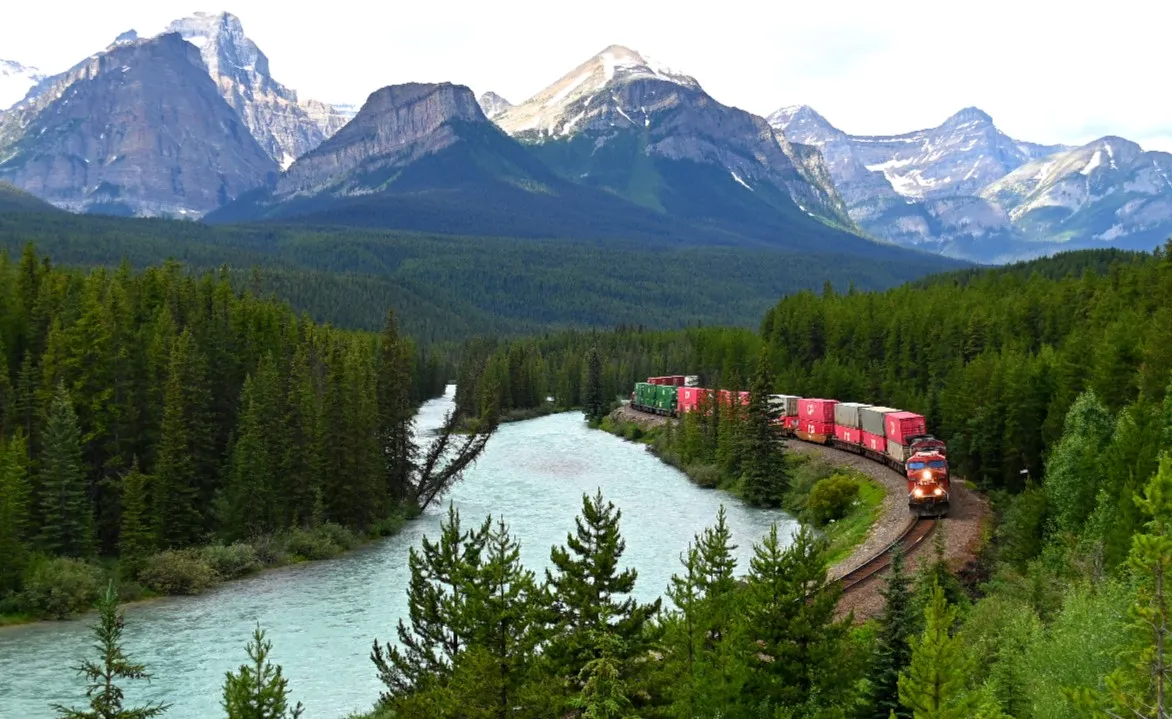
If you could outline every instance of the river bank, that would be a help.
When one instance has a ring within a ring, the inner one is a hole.
[[[831,576],[841,576],[860,554],[877,527],[888,513],[887,506],[894,497],[885,485],[852,463],[828,461],[812,453],[792,453],[787,456],[791,477],[791,484],[781,508],[814,527],[827,541],[825,555]],[[719,489],[740,497],[738,478],[724,475],[718,467],[708,464],[686,464],[664,444],[664,435],[669,423],[676,424],[672,418],[637,412],[623,404],[610,413],[598,427],[602,430],[647,447],[648,451],[665,463],[680,470],[701,487]],[[809,502],[811,495],[823,480],[836,483],[847,492],[843,506],[828,517],[810,507]]]

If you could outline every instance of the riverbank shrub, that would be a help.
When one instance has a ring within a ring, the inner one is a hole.
[[[148,588],[161,594],[174,595],[193,595],[201,593],[211,587],[217,581],[217,574],[204,558],[202,552],[191,550],[168,550],[148,557],[138,575],[139,581]]]
[[[858,481],[844,474],[837,473],[816,482],[805,502],[805,519],[819,528],[831,522],[844,518],[859,497],[860,486]]]
[[[206,562],[221,580],[228,580],[243,577],[261,570],[263,565],[258,556],[257,550],[253,545],[241,542],[237,542],[230,545],[210,545],[201,549],[200,556]]]
[[[24,590],[19,596],[17,611],[28,613],[43,619],[62,619],[87,609],[97,600],[103,581],[102,572],[99,567],[79,559],[62,558],[43,558],[33,562],[24,580]]]
[[[330,533],[319,528],[313,529],[295,529],[288,532],[284,537],[284,546],[288,555],[295,560],[319,560],[331,558],[345,551],[345,547],[337,543]]]

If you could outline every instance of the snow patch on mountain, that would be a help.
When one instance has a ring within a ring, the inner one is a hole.
[[[0,59],[0,110],[6,110],[22,100],[32,88],[46,77],[35,67],[28,67],[14,61]]]

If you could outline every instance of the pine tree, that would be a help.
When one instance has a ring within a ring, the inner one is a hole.
[[[577,533],[568,535],[566,546],[553,548],[550,553],[554,571],[545,570],[549,606],[548,619],[552,636],[544,651],[560,676],[572,678],[587,662],[597,657],[595,632],[613,632],[626,653],[615,658],[624,663],[624,672],[632,671],[629,660],[647,650],[644,626],[660,610],[661,599],[649,604],[639,604],[631,595],[638,573],[630,568],[619,571],[619,565],[626,546],[618,528],[622,512],[612,503],[605,502],[599,490],[594,497],[583,495],[583,510],[575,520]]]
[[[279,394],[279,382],[271,355],[265,355],[254,375],[246,377],[240,400],[240,410],[228,472],[226,492],[227,507],[223,521],[223,532],[233,539],[259,536],[283,527],[285,497],[279,488],[278,473],[283,452],[279,446],[281,427],[281,410],[276,401]]]
[[[388,310],[380,342],[377,374],[379,437],[385,456],[385,484],[390,497],[400,502],[407,498],[417,451],[413,440],[414,414],[412,391],[411,352],[407,342],[399,336],[394,310]]]
[[[902,550],[897,548],[892,560],[885,586],[881,593],[885,601],[884,609],[879,618],[871,675],[872,698],[875,719],[884,719],[891,715],[904,719],[911,719],[911,713],[905,710],[899,702],[898,681],[900,675],[910,663],[911,657],[910,641],[916,632],[910,579],[905,570],[905,558]]]
[[[299,702],[293,707],[289,706],[288,680],[283,676],[282,667],[269,662],[272,643],[265,639],[265,633],[258,624],[246,649],[250,663],[242,664],[236,672],[228,672],[225,677],[222,705],[229,719],[296,719],[302,715],[303,707]]]
[[[281,475],[286,486],[288,521],[289,526],[305,526],[314,524],[320,512],[322,500],[322,480],[326,470],[320,389],[315,381],[312,369],[308,341],[303,339],[295,351],[290,372],[284,431],[285,443],[281,460]]]
[[[629,696],[631,690],[622,674],[624,659],[630,655],[621,638],[609,631],[598,629],[589,632],[594,657],[588,660],[578,674],[577,679],[582,688],[579,694],[570,699],[569,706],[579,710],[582,719],[638,719],[632,710],[633,706]]]
[[[151,520],[151,488],[152,478],[140,471],[137,460],[133,460],[130,472],[122,479],[122,506],[121,529],[119,537],[119,550],[122,567],[129,575],[133,574],[140,563],[155,549],[156,543],[154,524]]]
[[[899,702],[912,712],[913,719],[967,719],[974,710],[976,697],[967,691],[967,685],[973,673],[971,662],[965,651],[962,640],[950,633],[957,616],[957,606],[948,604],[943,589],[938,585],[934,585],[924,616],[925,627],[921,636],[911,638],[911,661],[906,673],[898,679]]]
[[[204,362],[189,328],[185,330],[172,344],[163,400],[162,428],[157,452],[158,458],[153,472],[156,534],[162,547],[184,547],[198,542],[206,533],[205,514],[212,498],[206,491],[219,473],[214,461],[214,430],[210,421],[210,398],[206,384]]]
[[[743,454],[741,484],[743,496],[750,504],[773,507],[780,506],[790,482],[786,460],[773,418],[770,413],[769,394],[772,388],[772,375],[767,354],[763,351],[760,356],[747,410],[741,446]]]
[[[1087,391],[1078,398],[1068,413],[1062,438],[1054,449],[1046,466],[1044,485],[1049,509],[1057,531],[1073,533],[1079,532],[1093,509],[1100,484],[1101,476],[1099,463],[1101,454],[1109,441],[1113,430],[1113,423],[1108,413],[1092,391]]]
[[[77,668],[77,672],[87,679],[86,695],[89,699],[89,710],[70,709],[60,705],[53,705],[59,719],[147,719],[164,714],[170,705],[155,703],[136,708],[124,708],[124,689],[116,683],[123,680],[151,679],[144,665],[133,663],[125,654],[121,642],[124,625],[124,616],[117,610],[118,596],[111,583],[97,603],[99,615],[94,631],[99,657],[98,661],[84,660]]]
[[[461,654],[473,640],[474,631],[469,610],[471,588],[469,580],[481,572],[482,556],[491,525],[487,522],[477,530],[462,531],[459,513],[449,504],[448,518],[442,523],[439,541],[433,543],[425,537],[420,550],[411,549],[409,556],[411,576],[408,593],[410,627],[400,618],[397,631],[400,646],[374,641],[371,658],[386,689],[382,695],[382,701],[391,704],[443,683]]]
[[[22,431],[18,427],[9,440],[0,439],[0,597],[19,588],[28,553],[29,526],[28,519],[29,502],[31,493],[28,474],[27,444]]]
[[[602,360],[597,348],[591,347],[586,356],[586,375],[585,388],[583,392],[583,400],[587,421],[594,423],[600,422],[605,416],[607,408],[602,387]]]
[[[40,502],[42,521],[39,543],[47,551],[70,556],[80,557],[92,554],[94,550],[93,519],[92,504],[88,496],[81,453],[80,432],[69,394],[62,383],[58,383],[46,420],[39,480]]]

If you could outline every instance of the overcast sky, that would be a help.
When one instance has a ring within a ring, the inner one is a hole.
[[[478,93],[492,89],[514,102],[522,101],[609,44],[623,44],[694,77],[718,100],[762,115],[789,104],[810,104],[844,131],[859,134],[893,133],[934,126],[965,105],[984,108],[1009,135],[1034,142],[1080,144],[1107,134],[1123,135],[1150,149],[1172,150],[1172,95],[1169,91],[1172,4],[1161,0],[1114,0],[1109,3],[986,0],[962,3],[945,0],[808,0],[802,3],[711,0],[701,3],[655,1],[565,2],[502,0],[285,2],[238,0],[222,7],[191,5],[189,0],[129,0],[113,2],[7,2],[0,27],[0,57],[52,72],[63,70],[133,27],[143,35],[197,10],[233,12],[270,60],[273,77],[305,96],[333,102],[360,102],[377,87],[408,81],[450,81],[467,84]]]

